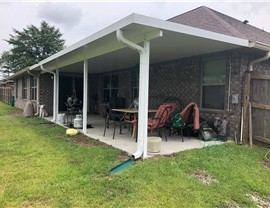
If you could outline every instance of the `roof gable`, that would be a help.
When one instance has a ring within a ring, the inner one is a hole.
[[[270,44],[270,33],[269,33],[251,25],[245,24],[241,21],[229,16],[204,6],[203,6],[190,11],[174,17],[167,20],[169,21],[186,25],[206,30],[226,35],[241,38],[247,39],[254,42],[261,42],[266,44]]]

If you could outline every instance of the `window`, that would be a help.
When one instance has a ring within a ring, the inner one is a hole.
[[[37,78],[32,76],[30,78],[30,99],[32,100],[36,100],[37,83]]]
[[[16,83],[15,94],[16,98],[18,98],[18,79],[16,79]]]
[[[116,97],[118,94],[118,75],[105,75],[104,78],[103,82],[104,96],[104,101],[110,101],[108,100],[112,97]]]
[[[208,109],[212,109],[223,110],[224,108],[225,89],[226,73],[226,60],[224,59],[217,59],[213,60],[203,61],[202,76],[202,108]]]
[[[22,99],[27,99],[27,79],[28,78],[24,77],[22,79]]]

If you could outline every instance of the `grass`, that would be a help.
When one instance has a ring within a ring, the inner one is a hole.
[[[65,135],[65,129],[39,118],[24,118],[18,110],[0,102],[0,207],[131,207],[237,207],[257,207],[257,203],[248,196],[256,193],[261,199],[270,197],[270,169],[263,165],[263,161],[268,150],[260,147],[251,148],[232,144],[227,144],[182,152],[169,157],[156,157],[143,161],[137,161],[135,165],[117,175],[109,175],[108,170],[116,165],[125,158],[125,153],[94,140],[85,138],[82,134],[71,139]],[[207,175],[213,180],[209,185],[202,183],[195,175],[199,173]]]

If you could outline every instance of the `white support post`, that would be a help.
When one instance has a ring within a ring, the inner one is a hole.
[[[55,108],[55,123],[58,123],[59,103],[59,69],[56,69],[56,74],[55,72],[56,76],[56,93]]]
[[[55,123],[56,123],[56,108],[57,102],[56,104],[57,94],[57,80],[56,75],[57,77],[56,73],[52,74],[55,76],[53,76],[54,80],[54,84],[53,97],[53,119],[51,121]]]
[[[88,98],[88,60],[84,60],[84,88],[83,93],[84,91],[83,96],[83,133],[86,134],[87,132],[87,114]]]
[[[145,40],[144,43],[143,51],[140,55],[140,59],[139,86],[139,115],[140,115],[138,119],[138,140],[143,140],[140,142],[138,141],[138,144],[142,144],[143,146],[143,158],[147,158],[147,145],[148,137],[147,139],[148,125],[148,102],[149,82],[149,67],[150,47],[150,42]]]

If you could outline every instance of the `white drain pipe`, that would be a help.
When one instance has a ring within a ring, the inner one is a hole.
[[[149,80],[149,65],[150,43],[148,40],[144,40],[144,46],[142,47],[126,39],[123,35],[122,31],[118,29],[116,33],[117,38],[119,42],[123,43],[140,54],[140,59],[139,92],[139,107],[138,126],[138,130],[137,151],[132,155],[133,159],[137,159],[143,155],[143,158],[147,158],[147,133],[148,111],[148,102]]]
[[[270,58],[270,51],[269,51],[265,54],[266,55],[262,57],[254,60],[249,63],[248,67],[248,71],[251,71],[249,72],[253,71],[253,68],[254,64],[259,63],[265,61]]]

